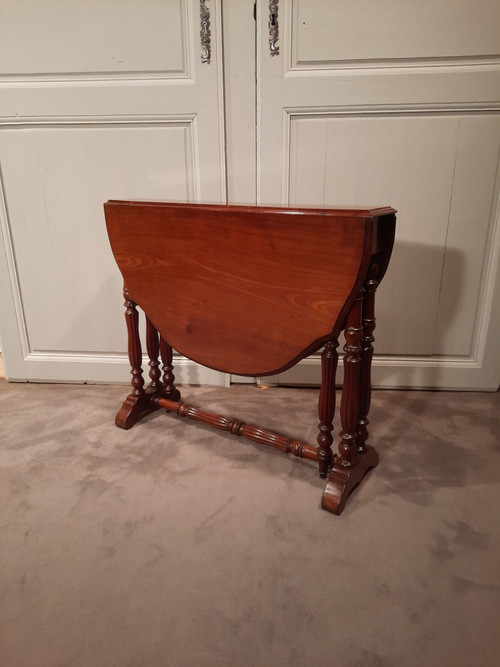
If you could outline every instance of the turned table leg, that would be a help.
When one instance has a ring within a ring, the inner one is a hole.
[[[131,367],[132,381],[131,379],[132,390],[123,403],[115,419],[115,424],[120,427],[127,430],[132,427],[141,416],[158,408],[150,403],[150,398],[144,389],[144,383],[143,372],[141,367],[142,359],[142,349],[139,335],[138,320],[138,314],[136,304],[130,297],[128,289],[124,287],[123,295],[124,295],[126,311],[125,316],[128,334],[128,354]]]
[[[361,480],[369,468],[374,467],[378,460],[375,450],[368,448],[366,454],[359,454],[357,450],[357,437],[360,401],[360,380],[362,325],[362,312],[363,292],[355,301],[347,316],[345,330],[344,382],[342,392],[340,411],[342,430],[339,448],[339,455],[331,469],[321,503],[322,508],[337,514],[342,512],[350,492]]]
[[[363,306],[362,325],[363,330],[361,344],[360,392],[359,415],[357,439],[357,452],[363,454],[367,452],[367,447],[366,442],[368,438],[368,432],[367,427],[369,423],[368,416],[371,400],[371,371],[372,359],[374,350],[373,345],[374,340],[373,333],[376,325],[374,305],[376,289],[379,283],[374,279],[370,279],[365,282],[365,293]]]
[[[160,352],[163,365],[162,368],[163,371],[162,386],[160,391],[161,395],[169,400],[176,401],[180,401],[181,395],[179,391],[175,386],[175,377],[173,371],[173,351],[171,346],[160,336]]]
[[[333,420],[335,412],[335,380],[338,358],[337,348],[339,344],[337,340],[330,340],[325,345],[321,357],[322,377],[318,408],[319,418],[319,433],[317,439],[318,446],[319,470],[320,477],[326,478],[332,459],[332,451],[331,446],[333,442]]]
[[[352,468],[356,462],[356,441],[359,410],[359,381],[361,358],[361,346],[362,328],[361,323],[362,301],[362,295],[360,295],[353,304],[346,321],[344,350],[345,354],[343,362],[344,368],[344,380],[340,410],[342,428],[338,465],[343,468]]]
[[[147,390],[150,393],[154,393],[158,391],[161,385],[160,381],[161,375],[159,358],[159,336],[158,332],[150,320],[146,315],[146,338],[150,369],[149,374],[151,382]]]

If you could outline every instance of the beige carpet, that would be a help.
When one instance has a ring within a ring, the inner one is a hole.
[[[318,509],[323,487],[313,465],[161,412],[150,416],[127,433],[113,426],[114,415],[127,391],[124,387],[8,384],[0,380],[1,493],[2,497],[0,618],[2,667],[359,667],[487,667],[499,665],[500,648],[500,482],[500,395],[378,391],[373,396],[371,441],[380,451],[381,463],[354,493],[340,518]],[[239,388],[224,389],[185,389],[183,397],[206,409],[220,411],[315,442],[317,390]]]

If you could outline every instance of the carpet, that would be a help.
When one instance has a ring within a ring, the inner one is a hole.
[[[115,428],[113,418],[128,390],[122,386],[10,384],[0,380],[1,533],[0,606],[0,664],[4,667],[422,667],[488,667],[497,665],[500,652],[500,520],[500,394],[392,391],[376,391],[373,395],[369,441],[379,449],[380,463],[354,492],[340,518],[319,509],[324,483],[313,464],[160,411],[149,416],[127,432]],[[243,386],[227,388],[183,388],[183,398],[201,408],[234,416],[315,444],[318,390]]]

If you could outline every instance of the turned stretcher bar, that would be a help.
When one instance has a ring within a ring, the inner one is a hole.
[[[184,403],[169,400],[156,395],[152,400],[153,404],[184,417],[207,424],[217,429],[227,431],[237,436],[243,437],[256,443],[273,447],[287,453],[291,453],[300,458],[305,458],[318,461],[319,457],[318,453],[319,447],[314,447],[299,440],[294,440],[290,438],[256,426],[246,424],[239,420],[204,411]]]

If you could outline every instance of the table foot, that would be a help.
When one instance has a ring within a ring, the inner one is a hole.
[[[123,403],[115,418],[115,425],[125,430],[129,429],[138,421],[143,417],[151,412],[159,409],[157,405],[152,402],[151,399],[154,394],[150,394],[145,392],[139,396],[129,395]]]
[[[374,448],[367,445],[365,453],[358,454],[356,458],[356,464],[350,468],[345,468],[339,465],[336,461],[330,472],[321,503],[321,508],[338,515],[343,511],[346,502],[352,490],[358,485],[369,470],[377,465],[379,459],[378,454]]]

